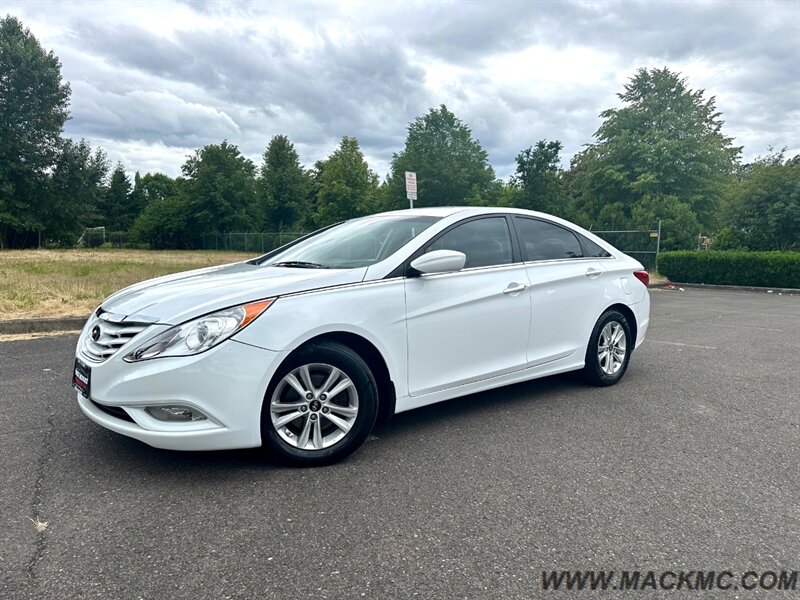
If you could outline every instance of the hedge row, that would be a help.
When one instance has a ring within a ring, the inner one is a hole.
[[[800,288],[800,252],[698,251],[676,251],[660,253],[657,260],[657,271],[674,282],[790,288]]]

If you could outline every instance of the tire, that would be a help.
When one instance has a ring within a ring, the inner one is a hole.
[[[632,338],[631,328],[626,316],[615,310],[609,310],[602,315],[597,322],[590,337],[586,353],[583,374],[588,383],[597,386],[608,386],[616,384],[626,372],[635,342]],[[610,355],[606,354],[602,359],[603,348],[607,346],[607,340],[609,335],[618,341],[611,346],[616,349]]]
[[[261,422],[262,443],[266,449],[283,462],[296,466],[310,467],[328,465],[344,459],[360,447],[371,431],[378,413],[378,399],[377,384],[366,362],[349,347],[337,343],[323,342],[302,349],[289,357],[276,374],[267,390],[262,407]]]

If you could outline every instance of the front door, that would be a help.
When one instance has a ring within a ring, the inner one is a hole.
[[[408,374],[410,395],[416,396],[453,387],[520,369],[525,366],[531,310],[525,266],[514,260],[507,218],[494,216],[470,220],[447,231],[428,246],[425,251],[448,249],[463,252],[467,257],[464,269],[457,272],[425,275],[405,279],[408,348]]]

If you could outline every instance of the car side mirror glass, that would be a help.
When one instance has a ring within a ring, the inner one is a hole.
[[[436,250],[423,254],[411,262],[410,267],[420,273],[425,274],[441,273],[458,271],[464,268],[466,257],[464,253],[452,250]]]

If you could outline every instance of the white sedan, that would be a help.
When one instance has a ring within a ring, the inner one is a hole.
[[[522,210],[493,208],[432,208],[392,212],[356,219],[323,229],[253,260],[167,276],[135,284],[108,297],[85,324],[77,346],[73,383],[82,413],[100,425],[156,447],[181,450],[210,450],[265,446],[277,457],[297,465],[321,465],[344,458],[363,444],[377,419],[410,409],[525,380],[581,369],[592,385],[613,385],[623,377],[634,349],[644,340],[649,321],[648,275],[641,264],[588,231],[554,216]]]

